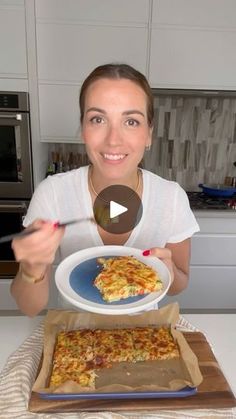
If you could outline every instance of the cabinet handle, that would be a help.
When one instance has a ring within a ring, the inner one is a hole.
[[[25,211],[27,209],[26,204],[0,204],[0,211],[3,210],[5,211],[10,210],[20,211],[24,210]]]
[[[18,113],[16,114],[0,114],[0,119],[15,119],[19,121],[23,120],[22,119],[22,114]]]

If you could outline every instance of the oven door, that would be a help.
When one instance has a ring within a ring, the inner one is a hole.
[[[22,223],[27,210],[28,202],[24,201],[11,201],[13,202],[5,201],[0,201],[0,237],[17,232],[20,232],[23,228]],[[10,278],[14,277],[17,272],[18,268],[18,264],[15,260],[14,254],[11,247],[11,242],[10,242],[0,244],[0,278]]]
[[[30,137],[29,114],[25,112],[0,112],[0,195],[1,199],[27,199],[31,197],[33,189],[32,174],[31,144]]]

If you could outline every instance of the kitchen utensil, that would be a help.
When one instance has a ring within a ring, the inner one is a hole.
[[[236,187],[229,186],[218,184],[203,184],[201,183],[198,185],[201,189],[202,187],[203,192],[210,196],[221,197],[232,197],[235,193],[236,195]]]
[[[4,243],[10,241],[15,238],[18,237],[22,237],[33,234],[35,232],[39,230],[38,228],[33,228],[31,229],[26,229],[18,233],[14,233],[0,238],[0,243]],[[89,218],[85,218],[70,220],[69,221],[60,223],[61,222],[55,223],[55,226],[60,227],[68,226],[70,225],[79,223],[85,221],[90,221],[95,222],[95,220],[91,217],[87,217]]]

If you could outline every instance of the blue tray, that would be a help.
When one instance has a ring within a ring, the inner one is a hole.
[[[89,399],[135,399],[158,398],[178,398],[191,396],[197,394],[197,388],[186,387],[178,391],[168,391],[146,392],[126,392],[92,393],[38,393],[40,398],[50,400],[66,400]]]

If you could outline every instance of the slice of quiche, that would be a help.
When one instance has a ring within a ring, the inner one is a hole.
[[[98,262],[103,265],[103,269],[95,279],[94,284],[100,291],[104,300],[108,302],[118,301],[129,297],[146,294],[153,292],[160,291],[162,288],[163,284],[156,271],[151,267],[143,263],[134,257],[132,256],[119,256],[106,259],[104,258],[98,258]]]
[[[146,327],[142,327],[136,328],[132,330],[133,354],[134,358],[136,362],[140,361],[161,360],[169,359],[179,357],[179,351],[178,346],[173,337],[169,328],[163,326],[159,328]]]

